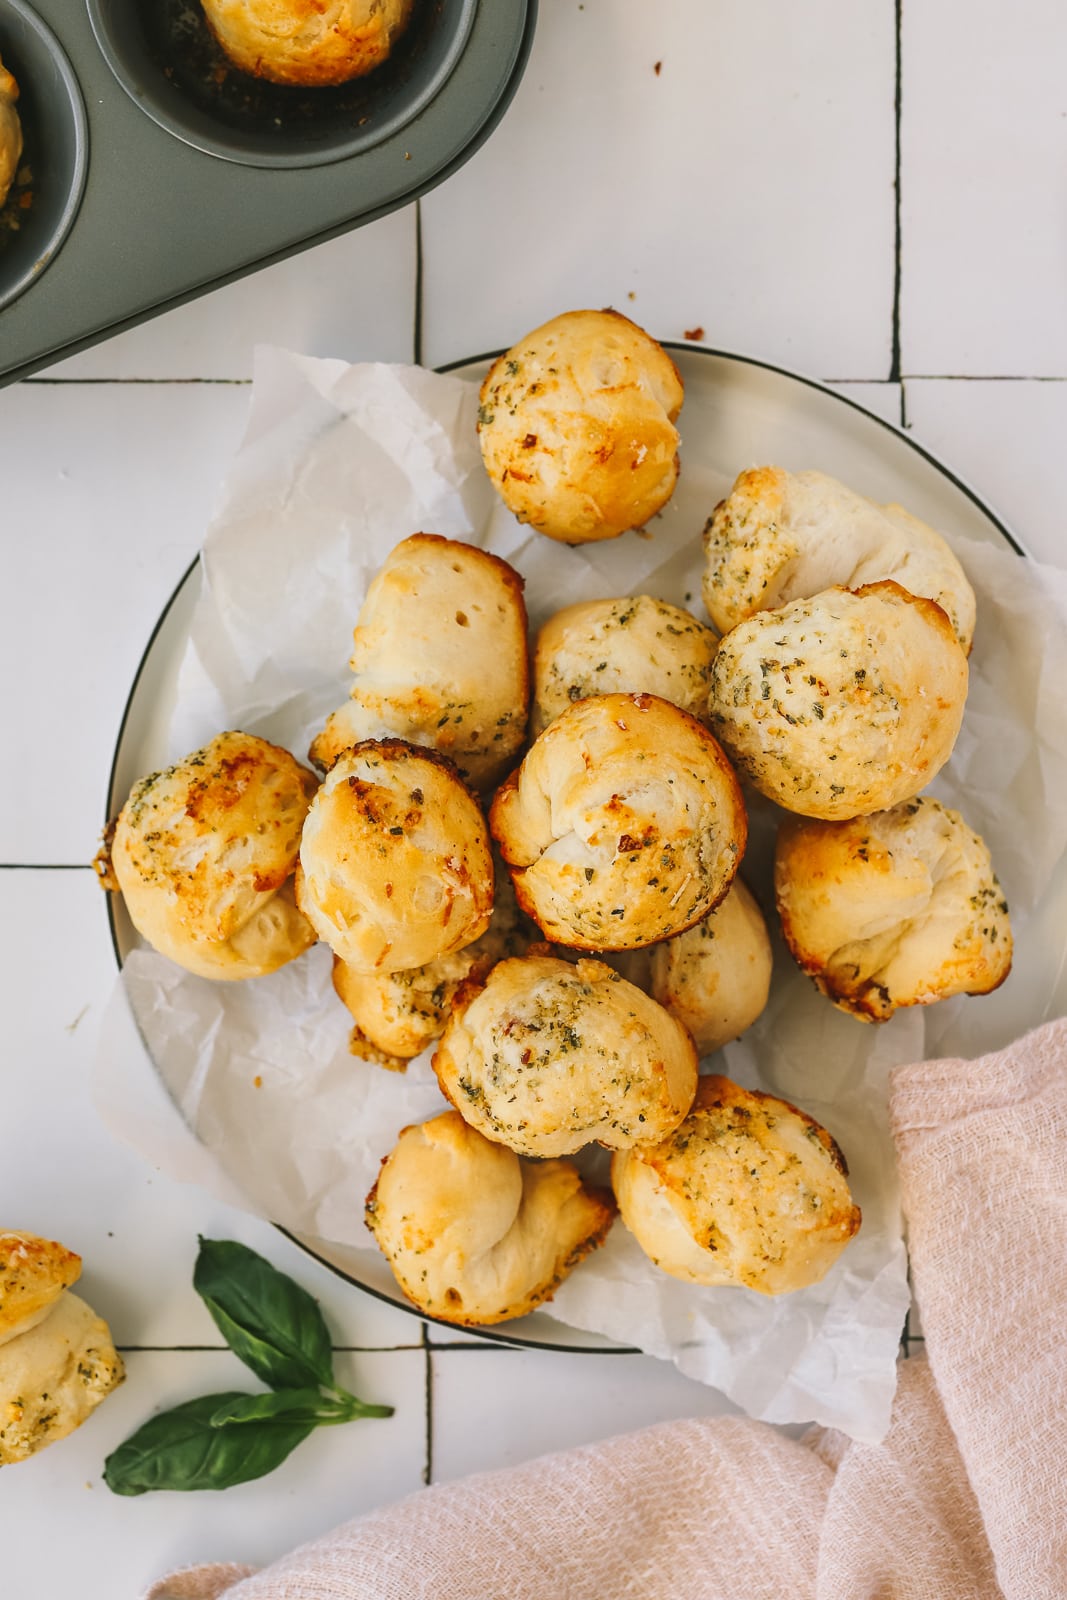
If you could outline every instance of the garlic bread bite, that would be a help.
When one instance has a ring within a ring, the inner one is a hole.
[[[481,386],[478,430],[483,459],[492,483],[516,518],[552,538],[572,544],[606,539],[642,525],[668,501],[677,482],[679,433],[674,425],[683,403],[683,383],[671,358],[650,335],[614,310],[568,312],[537,328],[495,361]]]
[[[964,651],[970,651],[976,612],[975,595],[956,556],[941,535],[896,504],[878,505],[816,470],[793,473],[768,465],[742,472],[705,527],[703,599],[716,628],[725,633],[758,611],[773,609],[837,586],[852,589],[891,578],[912,594],[933,600],[945,612]]]
[[[123,1363],[115,1351],[107,1325],[83,1301],[68,1291],[81,1274],[81,1258],[59,1243],[23,1232],[0,1230],[0,1466],[21,1461],[76,1429],[124,1376]]]
[[[500,962],[482,982],[462,986],[432,1062],[443,1092],[468,1123],[493,1140],[527,1156],[565,1156],[594,1141],[621,1149],[639,1140],[663,1136],[682,1121],[696,1087],[697,1056],[687,1030],[654,1001],[604,963],[584,958],[573,964],[553,955],[533,954]]]
[[[423,1124],[404,1128],[367,1199],[366,1220],[406,1296],[424,1313],[460,1325],[487,1325],[522,1316],[550,1298],[558,1284],[587,1253],[603,1241],[616,1211],[609,1195],[585,1188],[575,1167],[561,1160],[528,1161],[482,1136],[454,1110]]]
[[[265,975],[301,954],[315,942],[315,932],[295,904],[293,884],[302,828],[318,780],[287,751],[253,735],[227,731],[179,762],[136,782],[95,863],[104,886],[121,891],[133,925],[153,947],[193,973],[212,979],[240,979]]]
[[[325,770],[343,750],[365,739],[395,737],[438,750],[454,760],[462,777],[478,789],[494,785],[507,771],[525,736],[529,684],[526,617],[522,579],[508,563],[470,544],[421,533],[399,543],[371,583],[359,615],[350,665],[355,677],[348,699],[311,744],[310,759]]]
[[[685,610],[650,596],[638,596],[580,602],[557,613],[539,630],[534,653],[534,680],[530,727],[533,738],[574,702],[595,695],[616,692],[651,693],[702,719],[706,717],[711,665],[718,642],[713,632]]]
[[[19,87],[12,73],[6,69],[0,58],[0,205],[2,205],[16,176],[23,149],[23,139],[21,123],[16,104],[19,97]]]
[[[396,740],[365,741],[345,752],[331,768],[308,813],[301,842],[297,894],[300,906],[320,938],[355,970],[387,972],[419,966],[473,942],[488,928],[493,901],[493,863],[483,814],[449,761],[434,752]]]
[[[612,1181],[621,1217],[651,1261],[670,1275],[694,1284],[743,1286],[770,1296],[790,1292],[821,1281],[859,1227],[862,1215],[850,1196],[845,1159],[832,1137],[803,1111],[771,1095],[745,1090],[720,1075],[701,1077],[692,1109],[679,1128],[660,1141],[641,1144],[612,1157]]]
[[[763,1011],[769,995],[772,967],[772,950],[764,918],[753,894],[739,878],[735,878],[727,895],[708,916],[688,930],[648,949],[650,994],[689,1030],[700,1056],[708,1055],[745,1031]]]
[[[961,725],[968,684],[967,659],[944,612],[931,601],[911,595],[892,580],[850,591],[839,587],[758,615],[738,625],[722,640],[713,665],[709,708],[713,728],[733,760],[759,791],[792,813],[838,821],[888,808],[922,790],[948,760]]]
[[[363,972],[334,957],[333,988],[355,1021],[350,1048],[355,1053],[399,1069],[439,1038],[444,1029],[455,994],[463,980],[483,978],[499,959],[524,952],[537,932],[519,913],[507,872],[495,873],[494,901],[490,923],[485,933],[462,949],[451,952],[419,967],[391,972]]]
[[[648,944],[680,932],[706,915],[728,890],[746,846],[747,820],[738,782],[718,743],[701,723],[672,704],[651,695],[612,694],[576,702],[544,731],[493,800],[490,825],[511,872],[519,904],[552,941],[583,950],[620,950]]]
[[[865,1021],[885,1021],[900,1007],[929,1004],[954,994],[987,994],[1005,980],[1011,968],[1013,944],[1008,910],[986,846],[959,813],[926,796],[882,812],[838,824],[786,818],[779,829],[775,866],[775,889],[783,933],[794,958],[836,1006]]]
[[[279,84],[313,87],[341,84],[368,73],[383,64],[409,20],[415,0],[201,0],[206,18],[227,57],[241,70]]]

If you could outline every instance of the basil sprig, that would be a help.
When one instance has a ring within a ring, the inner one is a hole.
[[[273,1470],[317,1427],[392,1414],[393,1407],[364,1403],[334,1381],[329,1333],[316,1301],[303,1289],[252,1250],[236,1242],[201,1239],[193,1282],[231,1350],[274,1391],[260,1395],[231,1391],[200,1397],[152,1417],[105,1460],[104,1479],[114,1493],[133,1496],[153,1490],[221,1489],[258,1478]]]

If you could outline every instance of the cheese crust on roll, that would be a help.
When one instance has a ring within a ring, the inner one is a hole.
[[[525,737],[529,684],[527,624],[522,577],[503,560],[468,544],[419,533],[399,543],[371,583],[359,615],[350,665],[355,677],[348,702],[332,715],[311,746],[310,759],[323,769],[331,766],[341,751],[365,739],[395,737],[435,749],[452,758],[465,781],[480,789],[492,786],[507,772]]]
[[[265,975],[301,954],[315,942],[314,930],[295,906],[293,888],[301,831],[318,780],[287,751],[253,735],[228,731],[166,770],[149,775],[135,784],[95,863],[105,887],[120,889],[134,926],[153,947],[193,973],[213,979],[240,979]]]
[[[240,70],[276,83],[307,87],[337,85],[371,72],[387,59],[395,42],[408,23],[415,0],[202,0],[204,13],[224,53]]]
[[[704,531],[705,569],[702,586],[704,602],[716,627],[724,633],[759,611],[776,608],[836,586],[854,589],[889,578],[911,593],[935,601],[947,615],[963,649],[970,651],[976,616],[975,595],[956,556],[940,534],[896,504],[878,505],[821,472],[792,473],[769,465],[740,473],[729,495],[716,508]]]
[[[483,459],[492,483],[516,518],[550,537],[570,544],[611,538],[647,522],[669,499],[677,481],[679,433],[674,425],[684,399],[682,380],[672,360],[650,335],[615,310],[567,312],[536,329],[496,360],[482,383],[478,427]]]
[[[775,610],[758,613],[725,636],[714,659],[709,707],[713,728],[733,760],[759,791],[791,812],[838,821],[887,808],[918,793],[948,761],[961,724],[968,685],[968,662],[945,614],[935,603],[912,595],[890,580],[851,591],[837,587]]]
[[[712,662],[718,642],[713,632],[683,609],[646,595],[581,602],[556,613],[540,630],[534,652],[534,678],[530,731],[534,738],[574,702],[595,695],[616,692],[652,693],[703,720],[706,716]]]
[[[64,1290],[77,1280],[81,1272],[81,1258],[59,1243],[22,1232],[0,1231],[0,1346],[44,1320]]]
[[[592,1141],[622,1149],[641,1139],[662,1137],[683,1119],[695,1093],[698,1057],[686,1029],[658,1004],[604,963],[583,958],[574,964],[552,955],[532,954],[499,962],[481,985],[470,983],[460,990],[432,1063],[443,1092],[469,1123],[491,1139],[527,1156],[566,1156]]]
[[[726,893],[746,847],[747,819],[738,781],[718,742],[700,722],[675,706],[654,696],[613,694],[576,702],[544,731],[493,800],[489,822],[512,875],[518,903],[553,942],[586,950],[619,950],[645,945],[683,931],[706,915]]]
[[[605,1237],[616,1212],[610,1194],[585,1188],[575,1167],[561,1160],[528,1161],[485,1138],[451,1110],[423,1124],[404,1128],[367,1200],[366,1219],[407,1298],[426,1314],[460,1325],[489,1325],[521,1316],[550,1299],[559,1283]]]
[[[436,753],[396,740],[369,740],[345,752],[331,768],[308,813],[301,842],[297,900],[320,938],[344,961],[356,970],[387,972],[419,966],[475,941],[489,926],[495,884],[488,832],[480,809],[449,761]]]
[[[23,139],[21,123],[15,102],[19,99],[19,89],[16,80],[0,59],[0,205],[2,205],[16,176],[23,149]]]
[[[114,1347],[107,1324],[82,1300],[65,1290],[44,1319],[0,1346],[0,1466],[16,1463],[73,1432],[124,1378],[124,1366]]]
[[[986,846],[959,813],[926,796],[872,815],[840,823],[785,819],[778,832],[774,883],[783,933],[795,960],[838,1007],[866,1021],[885,1021],[900,1007],[930,1004],[953,994],[987,994],[1005,980],[1011,968],[1013,944],[1008,909]]]
[[[769,1094],[745,1090],[720,1075],[701,1078],[692,1110],[678,1129],[660,1142],[640,1145],[612,1157],[612,1181],[622,1220],[651,1260],[669,1275],[697,1285],[742,1286],[772,1296],[820,1282],[859,1227],[862,1215],[850,1196],[845,1159],[833,1138],[802,1110]]]

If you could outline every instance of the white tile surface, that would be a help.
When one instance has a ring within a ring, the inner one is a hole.
[[[39,751],[44,728],[63,738],[63,783],[38,786],[30,806],[20,786],[5,782],[0,793],[0,859],[18,862],[77,862],[91,859],[103,820],[112,751],[128,689],[157,616],[200,545],[222,474],[243,430],[249,391],[226,384],[51,385],[31,382],[0,391],[0,430],[4,454],[5,581],[0,592],[0,677],[8,689],[4,723],[9,750]]]
[[[895,58],[892,7],[817,0],[796,8],[765,0],[730,6],[690,0],[652,8],[635,0],[557,0],[542,7],[532,59],[507,119],[480,153],[423,202],[425,357],[431,364],[509,344],[548,317],[576,306],[614,304],[660,337],[679,338],[699,325],[712,345],[768,357],[822,376],[870,379],[889,375],[894,227],[893,195]]]
[[[1064,226],[1063,176],[1067,154],[1067,99],[1064,63],[1067,46],[1067,15],[1057,0],[1021,0],[1008,11],[996,0],[974,0],[962,10],[956,0],[926,0],[903,7],[902,232],[902,371],[922,375],[1067,375],[1067,230]]]
[[[4,1529],[4,1593],[18,1600],[131,1600],[163,1573],[200,1561],[222,1560],[261,1565],[378,1503],[397,1499],[421,1486],[425,1460],[424,1355],[406,1351],[338,1358],[337,1377],[361,1397],[396,1406],[395,1416],[317,1430],[269,1477],[219,1493],[158,1493],[135,1497],[114,1496],[100,1478],[105,1457],[154,1412],[209,1392],[262,1388],[231,1354],[155,1352],[127,1356],[127,1379],[77,1433],[4,1473],[0,1495],[0,1524]]]
[[[736,1409],[719,1393],[682,1376],[671,1364],[640,1355],[571,1355],[555,1352],[481,1349],[433,1352],[433,1481],[447,1481],[469,1473],[513,1465],[551,1451],[586,1444],[659,1421],[690,1416],[737,1415]]]
[[[911,433],[975,488],[1008,523],[1031,553],[1040,559],[1067,567],[1067,529],[1062,510],[1061,466],[1067,430],[1067,382],[957,381],[910,381],[905,384],[907,417]]]
[[[830,382],[827,386],[899,428],[902,422],[901,405],[901,384],[885,381],[881,382]]]
[[[413,359],[413,313],[416,273],[415,210],[412,206],[268,267],[110,339],[48,369],[48,376],[70,378],[250,378],[255,344],[274,343],[310,354],[356,361],[407,361]]]
[[[105,919],[104,896],[90,871],[0,871],[0,1013],[5,1019],[4,1062],[17,1068],[13,1082],[5,1085],[5,1125],[22,1129],[21,1137],[6,1137],[0,1173],[0,1224],[58,1238],[83,1256],[85,1295],[109,1321],[121,1345],[220,1345],[221,1339],[190,1283],[199,1235],[239,1239],[261,1252],[320,1299],[336,1344],[368,1346],[418,1345],[420,1321],[340,1281],[267,1225],[227,1207],[196,1188],[172,1183],[105,1130],[92,1105],[90,1078],[101,1012],[117,976]]]

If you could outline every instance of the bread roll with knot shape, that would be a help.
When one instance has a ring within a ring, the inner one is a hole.
[[[366,1219],[406,1296],[424,1313],[461,1325],[488,1325],[522,1316],[551,1297],[560,1280],[605,1236],[616,1212],[610,1195],[585,1188],[575,1167],[561,1160],[526,1162],[512,1151],[483,1137],[452,1110],[421,1125],[404,1128],[367,1200]]]
[[[652,693],[701,719],[705,719],[712,661],[718,644],[715,635],[687,611],[647,595],[581,602],[556,613],[540,630],[534,651],[534,683],[530,731],[534,738],[575,701],[594,695],[616,692]]]
[[[371,72],[387,59],[394,44],[409,22],[414,0],[203,0],[203,9],[212,30],[229,59],[243,71],[285,85],[318,87],[341,84]]]
[[[493,1140],[527,1156],[566,1156],[592,1141],[617,1149],[667,1132],[682,1120],[695,1092],[698,1058],[688,1032],[658,1004],[602,962],[582,958],[575,965],[555,956],[534,953],[500,962],[482,984],[463,985],[432,1062],[442,1090],[466,1121]]]
[[[4,202],[17,173],[23,147],[22,127],[16,104],[19,97],[19,88],[16,80],[0,59],[0,206]]]
[[[489,822],[511,871],[518,902],[552,941],[580,949],[615,950],[641,946],[683,931],[708,913],[728,889],[746,846],[747,820],[738,782],[715,738],[695,718],[655,696],[614,694],[576,702],[544,731],[494,799]]]
[[[618,312],[585,310],[562,314],[529,334],[494,362],[481,387],[478,429],[483,458],[492,483],[517,518],[552,538],[573,544],[605,539],[642,525],[668,501],[677,481],[678,432],[674,424],[683,403],[683,384],[673,361],[652,337]]]
[[[967,660],[943,611],[931,601],[913,596],[888,580],[852,591],[834,588],[742,622],[722,640],[713,665],[709,707],[713,727],[737,766],[763,794],[794,813],[838,821],[888,808],[922,790],[948,760],[961,725],[968,684]]]
[[[0,1466],[16,1463],[70,1434],[88,1418],[97,1405],[124,1379],[124,1366],[114,1347],[107,1325],[87,1304],[68,1290],[62,1293],[45,1318],[0,1347]]]
[[[310,759],[327,769],[344,749],[367,738],[397,737],[438,750],[454,760],[462,777],[478,789],[494,785],[507,771],[525,736],[529,683],[526,616],[522,577],[504,561],[468,544],[419,533],[397,545],[371,583],[359,615],[350,665],[356,676],[347,703],[332,715],[311,746]]]
[[[700,1056],[709,1055],[746,1030],[760,1016],[768,1000],[773,961],[769,935],[757,901],[740,878],[735,878],[727,895],[707,917],[683,933],[650,947],[643,955],[649,962],[648,982],[650,994],[689,1030]]]
[[[298,902],[318,934],[340,958],[359,971],[391,972],[424,964],[476,940],[488,927],[493,903],[493,869],[487,827],[476,802],[445,757],[398,740],[365,741],[345,753],[330,770],[309,811],[303,832],[297,888]]]
[[[865,1021],[885,1021],[900,1007],[929,1004],[958,993],[984,994],[998,987],[1010,973],[1013,944],[1008,909],[985,844],[957,812],[927,796],[866,817],[838,823],[785,819],[778,832],[775,868],[776,895],[783,933],[794,958],[838,1007]]]
[[[64,1290],[77,1280],[81,1272],[81,1258],[57,1242],[20,1232],[0,1232],[0,1346],[30,1329],[46,1317]]]
[[[665,1139],[616,1154],[612,1160],[612,1181],[622,1219],[650,1259],[666,1273],[692,1284],[743,1286],[767,1295],[791,1292],[822,1280],[860,1225],[862,1215],[850,1196],[845,1159],[832,1137],[802,1110],[769,1094],[745,1090],[722,1076],[702,1076],[692,1110],[679,1128]]]
[[[189,971],[210,979],[240,979],[265,975],[301,954],[315,942],[314,931],[294,904],[293,881],[303,823],[318,780],[287,751],[253,735],[228,731],[166,770],[148,775],[135,784],[95,863],[105,886],[120,889],[134,926],[151,945]]]
[[[854,589],[880,580],[893,579],[911,594],[933,600],[944,610],[964,651],[969,652],[975,624],[976,598],[957,558],[941,535],[896,504],[879,506],[819,471],[788,472],[776,467],[759,467],[740,473],[729,495],[716,508],[704,531],[705,569],[702,586],[704,602],[717,629],[725,633],[758,611],[776,608],[836,586]]]

